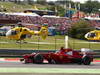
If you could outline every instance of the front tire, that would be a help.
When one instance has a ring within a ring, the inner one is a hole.
[[[87,56],[85,56],[82,60],[84,65],[90,65],[91,63],[91,58]]]

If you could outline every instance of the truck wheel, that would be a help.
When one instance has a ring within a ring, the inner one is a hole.
[[[91,64],[91,60],[90,57],[86,56],[82,59],[84,65],[90,65]]]
[[[42,55],[38,53],[38,55],[37,53],[34,57],[34,62],[37,64],[42,64],[44,59],[43,56],[44,55]]]

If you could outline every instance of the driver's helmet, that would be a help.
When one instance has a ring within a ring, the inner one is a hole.
[[[60,50],[63,50],[65,48],[63,47],[62,46]]]
[[[62,47],[61,46],[60,51],[65,51],[64,47]]]

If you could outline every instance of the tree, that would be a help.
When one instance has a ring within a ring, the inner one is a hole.
[[[9,2],[13,2],[19,4],[23,1],[19,0],[8,0]]]
[[[34,0],[28,0],[28,4],[32,5],[34,2]]]
[[[37,0],[38,5],[39,4],[43,4],[41,5],[47,4],[47,0]]]
[[[68,30],[68,36],[69,36],[73,38],[82,39],[84,39],[84,35],[88,32],[94,28],[92,27],[91,26],[89,22],[84,20],[81,20],[77,22],[72,25],[71,29]]]
[[[71,17],[71,8],[75,8],[74,4],[75,3],[70,0],[57,0],[56,5],[57,3],[59,7],[58,11],[60,11],[57,13],[61,15],[59,16],[66,16],[68,14],[67,18],[68,17]],[[69,13],[70,13],[70,14],[69,15]]]
[[[91,0],[87,1],[85,4],[81,4],[81,9],[79,10],[86,12],[87,13],[98,12],[98,9],[100,9],[100,3],[97,1],[92,1]]]
[[[65,9],[61,6],[57,5],[53,4],[55,5],[49,6],[46,8],[49,10],[51,10],[56,12],[56,15],[63,16],[65,15],[65,11],[64,13]]]

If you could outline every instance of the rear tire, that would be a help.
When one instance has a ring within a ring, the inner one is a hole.
[[[42,55],[38,53],[38,55],[37,53],[34,57],[34,62],[37,64],[42,64],[44,59],[43,56],[44,55]]]

